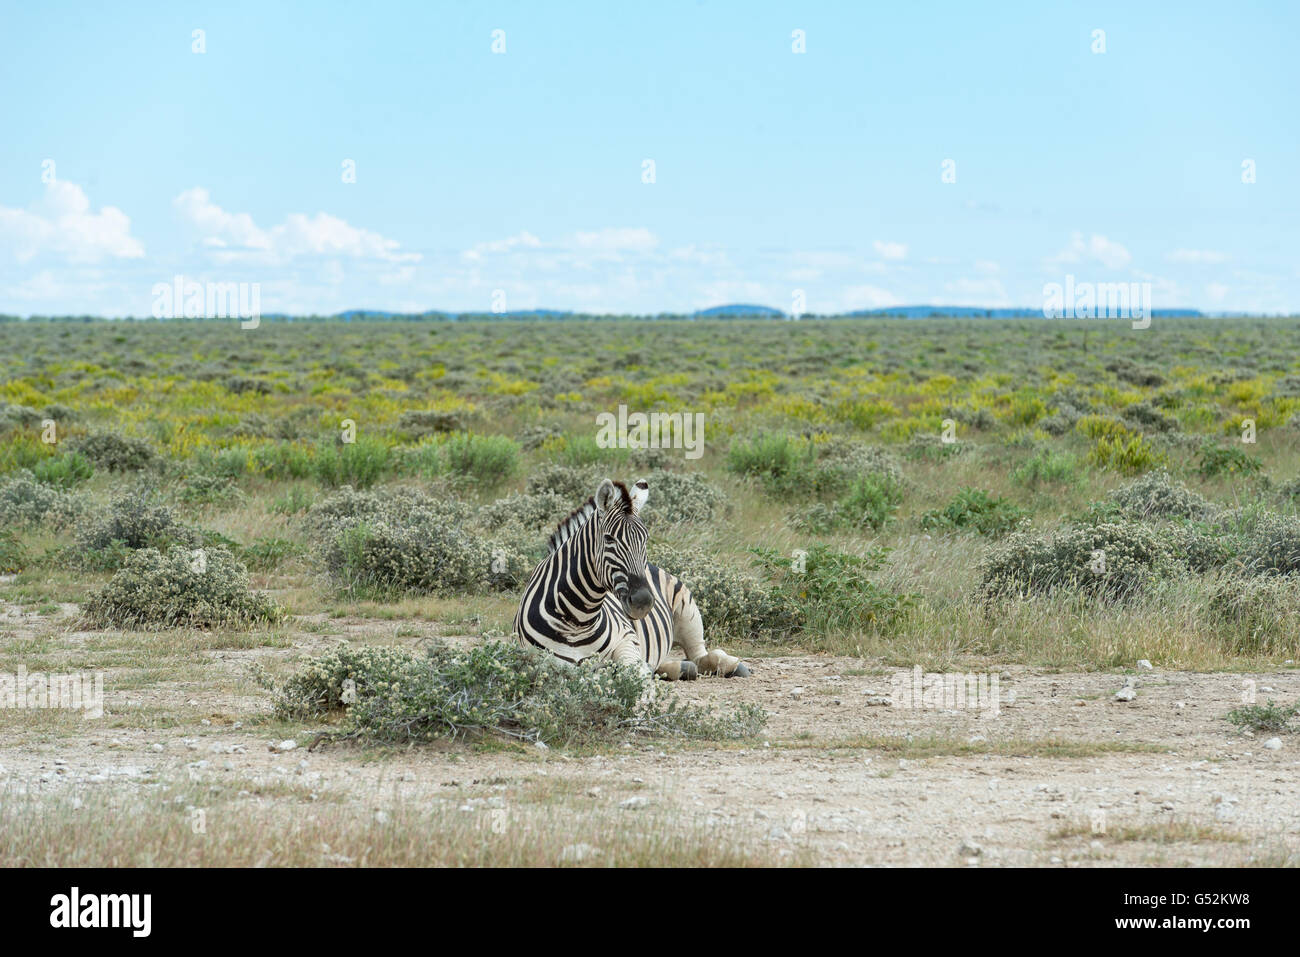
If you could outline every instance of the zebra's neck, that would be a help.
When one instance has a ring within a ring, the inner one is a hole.
[[[576,524],[553,550],[547,561],[555,583],[549,591],[548,602],[554,612],[575,634],[589,629],[597,623],[601,614],[607,588],[600,563],[603,553],[600,541],[599,522],[583,521]]]

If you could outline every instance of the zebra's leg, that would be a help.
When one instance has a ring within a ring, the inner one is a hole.
[[[693,662],[699,673],[707,675],[720,674],[726,677],[749,677],[749,669],[740,659],[730,655],[718,647],[709,652],[704,642],[702,617],[696,603],[684,583],[677,592],[673,605],[674,643],[681,647],[687,659]]]
[[[685,681],[694,680],[698,677],[699,671],[697,665],[689,659],[671,659],[661,663],[655,674],[664,680],[673,681],[681,680]]]
[[[643,654],[641,646],[635,635],[628,633],[611,648],[608,654],[611,660],[618,663],[634,667],[641,671],[645,677],[649,678],[652,674]]]

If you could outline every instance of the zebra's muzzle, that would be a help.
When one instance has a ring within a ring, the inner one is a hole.
[[[639,620],[645,617],[650,611],[653,605],[653,594],[647,582],[644,581],[634,587],[624,591],[619,594],[624,613],[632,620]]]

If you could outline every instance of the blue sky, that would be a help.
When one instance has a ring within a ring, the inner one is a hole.
[[[650,313],[753,301],[789,310],[799,289],[812,313],[917,303],[1039,306],[1044,283],[1150,281],[1155,308],[1300,312],[1300,66],[1292,48],[1300,29],[1300,6],[1292,3],[1002,3],[995,13],[971,3],[248,3],[18,4],[5,1],[0,25],[0,313],[149,315],[153,286],[178,274],[201,281],[261,283],[262,311],[329,312],[350,308],[488,310],[498,289],[507,307]],[[793,53],[792,31],[803,30],[807,52]],[[1242,183],[1243,161],[1253,160],[1256,182]],[[493,30],[504,30],[505,53],[493,53]],[[1093,53],[1093,30],[1104,30],[1105,53]],[[202,29],[206,53],[193,53],[193,30]],[[944,160],[953,160],[956,182],[942,182]],[[355,161],[356,182],[342,181],[347,159]],[[643,182],[644,160],[654,160],[654,183]]]

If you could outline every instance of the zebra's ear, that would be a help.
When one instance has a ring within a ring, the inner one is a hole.
[[[633,515],[639,515],[649,496],[649,489],[648,482],[644,479],[635,483],[630,494],[632,510]]]
[[[611,480],[607,478],[601,484],[595,494],[594,499],[598,511],[606,514],[614,510],[616,506],[621,505],[621,493]]]

